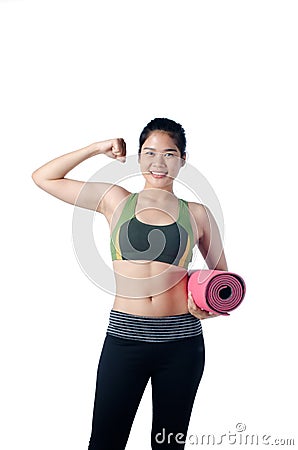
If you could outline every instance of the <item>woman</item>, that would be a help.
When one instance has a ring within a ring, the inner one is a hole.
[[[117,290],[109,319],[109,323],[98,367],[91,435],[88,450],[121,450],[125,448],[134,418],[147,383],[151,378],[153,409],[151,440],[152,449],[183,449],[195,396],[204,370],[205,350],[200,319],[217,316],[198,309],[187,289],[188,274],[187,267],[191,259],[193,247],[197,244],[210,269],[228,270],[219,232],[215,221],[208,208],[200,204],[177,198],[173,191],[173,182],[185,162],[186,139],[182,126],[171,120],[158,118],[151,121],[141,133],[138,160],[145,183],[143,190],[138,193],[131,193],[119,185],[97,182],[86,183],[64,177],[67,173],[87,158],[100,154],[126,162],[126,146],[123,139],[113,139],[92,144],[84,148],[61,156],[47,163],[32,174],[33,180],[40,188],[62,200],[103,214],[109,223],[111,235],[110,245]]]

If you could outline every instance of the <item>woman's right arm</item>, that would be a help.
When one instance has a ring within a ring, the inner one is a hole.
[[[32,177],[37,186],[52,195],[68,203],[99,212],[104,214],[110,202],[109,196],[105,195],[111,188],[126,191],[120,186],[108,183],[98,182],[86,182],[65,178],[65,175],[80,163],[93,156],[100,154],[104,154],[109,157],[125,162],[126,152],[126,147],[124,139],[113,139],[95,143],[81,149],[65,154],[50,161],[34,171]]]

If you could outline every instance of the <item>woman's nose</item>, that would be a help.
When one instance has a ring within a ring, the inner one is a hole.
[[[165,156],[161,153],[156,152],[154,156],[154,159],[159,160],[159,159],[163,161],[165,160]]]

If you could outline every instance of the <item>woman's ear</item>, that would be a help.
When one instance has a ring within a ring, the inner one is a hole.
[[[185,153],[181,158],[181,167],[183,167],[185,165],[186,161],[187,154]]]

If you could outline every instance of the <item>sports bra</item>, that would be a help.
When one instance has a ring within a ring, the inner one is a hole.
[[[187,270],[188,265],[192,258],[192,250],[194,246],[194,238],[190,218],[189,206],[187,201],[179,198],[179,215],[177,221],[167,225],[153,225],[142,222],[137,219],[135,215],[136,204],[138,197],[138,193],[131,193],[128,197],[118,221],[111,234],[110,245],[112,260],[143,260],[158,261],[183,267]]]

